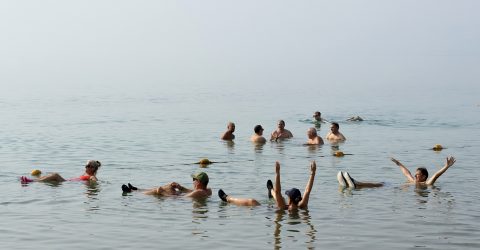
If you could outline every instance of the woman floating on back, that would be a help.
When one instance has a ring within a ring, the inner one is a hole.
[[[57,173],[53,173],[49,175],[41,177],[37,179],[32,179],[25,177],[27,176],[22,176],[20,179],[22,183],[37,182],[52,182],[75,181],[97,181],[96,173],[101,166],[100,162],[96,160],[88,160],[85,166],[85,172],[84,174],[80,176],[75,178],[65,179],[59,174]]]

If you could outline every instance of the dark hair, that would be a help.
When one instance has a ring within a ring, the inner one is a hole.
[[[256,125],[254,128],[254,132],[257,133],[261,131],[262,130],[263,130],[262,126],[260,125]]]
[[[331,124],[337,128],[339,128],[339,124],[336,122],[332,122]]]
[[[420,171],[422,175],[423,175],[427,178],[428,178],[428,174],[429,176],[427,169],[423,167],[420,167],[416,169],[418,170],[416,171]]]
[[[298,204],[302,199],[301,193],[298,189],[294,188],[291,189],[286,191],[285,193],[289,198],[295,205],[299,205]]]

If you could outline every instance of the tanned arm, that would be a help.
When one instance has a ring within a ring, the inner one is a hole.
[[[456,162],[455,158],[451,156],[446,158],[446,162],[443,168],[441,169],[437,172],[428,180],[427,180],[426,184],[429,185],[433,185],[438,178],[450,167]]]
[[[392,161],[398,166],[399,166],[403,174],[407,177],[408,181],[413,182],[415,182],[415,178],[414,178],[409,170],[401,163],[397,160],[393,158],[391,158]]]
[[[303,209],[306,209],[308,206],[309,196],[314,182],[316,170],[316,162],[314,161],[311,162],[310,168],[311,172],[310,177],[305,189],[303,197],[298,206]]]

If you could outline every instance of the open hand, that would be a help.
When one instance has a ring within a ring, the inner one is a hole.
[[[316,170],[316,162],[314,161],[312,161],[310,167],[312,175],[313,174],[315,174]]]
[[[448,157],[446,159],[446,165],[449,167],[453,165],[456,161],[456,159],[452,156]]]
[[[277,174],[280,172],[280,163],[277,161],[276,160],[275,166],[275,170]]]

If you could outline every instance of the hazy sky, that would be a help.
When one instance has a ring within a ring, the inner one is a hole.
[[[337,88],[392,88],[396,89],[442,87],[448,88],[469,87],[478,89],[480,74],[480,0],[394,0],[282,1],[97,1],[32,1],[0,0],[0,92],[5,93],[31,92],[58,89],[71,91],[102,90],[110,88],[124,90],[165,88],[182,90],[187,87],[231,89],[238,88],[250,89],[283,86],[287,89],[316,87],[328,89]]]

